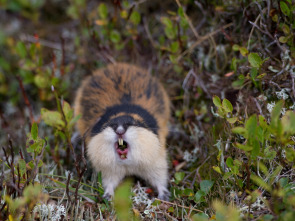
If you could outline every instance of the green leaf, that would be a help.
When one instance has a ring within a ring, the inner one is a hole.
[[[240,47],[239,50],[242,55],[242,56],[246,56],[249,52],[245,47]]]
[[[235,165],[230,169],[232,170],[232,174],[237,175],[239,172],[239,167],[236,165]]]
[[[220,167],[216,166],[212,166],[213,170],[215,170],[217,173],[222,174]]]
[[[233,107],[230,101],[226,99],[223,99],[222,104],[223,109],[228,112],[232,112],[233,111]]]
[[[287,185],[289,181],[287,177],[284,177],[280,179],[279,182],[281,188],[283,188]]]
[[[69,123],[69,128],[72,128],[75,124],[81,117],[81,114],[78,115],[71,119],[71,121]]]
[[[232,176],[232,173],[230,172],[226,172],[223,177],[223,180],[226,180]]]
[[[47,87],[48,87],[48,82],[49,84],[48,78],[42,74],[37,74],[36,76],[35,74],[34,81],[35,85],[39,88],[43,89]]]
[[[36,152],[36,154],[39,154],[40,153],[45,142],[43,139],[38,138],[36,141],[27,148],[27,152],[31,153]]]
[[[259,161],[258,163],[258,167],[261,172],[263,172],[267,177],[269,174],[268,169],[262,161]]]
[[[208,221],[209,219],[208,215],[207,215],[204,213],[197,213],[199,214],[195,214],[191,217],[192,219],[192,221]]]
[[[237,183],[240,188],[242,189],[243,187],[243,180],[239,179],[237,179]]]
[[[284,168],[280,165],[278,165],[275,170],[271,175],[269,181],[270,184],[273,184],[275,180],[278,176],[282,170]]]
[[[292,162],[290,163],[294,163],[295,161],[295,152],[293,148],[287,148],[285,149],[286,153],[286,157],[287,161]]]
[[[112,30],[110,34],[110,38],[113,43],[119,43],[121,39],[121,36],[119,32],[115,30]]]
[[[28,165],[31,170],[33,170],[35,166],[33,162],[34,161],[30,161],[29,163],[28,161]]]
[[[214,95],[213,98],[213,103],[214,103],[216,107],[220,108],[222,106],[220,98],[218,96]]]
[[[217,201],[213,201],[213,207],[216,211],[216,219],[212,219],[212,220],[221,221],[238,221],[242,220],[242,217],[241,219],[239,210],[234,207],[233,204],[231,204],[228,206],[224,203]]]
[[[266,120],[263,116],[259,115],[259,125],[265,130],[267,130],[268,129],[268,125]]]
[[[295,134],[295,113],[292,111],[287,111],[285,115],[281,119],[284,132],[291,134]]]
[[[251,53],[248,55],[248,59],[251,66],[256,68],[260,68],[263,62],[260,56],[256,53]]]
[[[78,8],[74,5],[70,5],[67,9],[67,16],[68,14],[71,18],[75,19],[78,19],[79,17],[79,13]]]
[[[23,196],[27,199],[31,199],[38,198],[38,195],[39,197],[42,191],[42,186],[38,184],[34,184],[36,185],[30,185],[25,188],[23,192]]]
[[[19,55],[23,58],[25,58],[27,54],[27,50],[25,44],[23,42],[19,41],[18,41],[16,46],[16,50]]]
[[[130,16],[130,19],[133,24],[138,25],[139,24],[141,20],[141,16],[140,15],[137,11],[133,11]]]
[[[243,86],[245,82],[245,79],[239,79],[237,80],[232,82],[232,87],[236,89],[241,89]]]
[[[176,37],[176,29],[172,27],[172,28],[167,27],[163,30],[165,31],[165,36],[166,34],[167,38],[171,39],[175,39]]]
[[[201,180],[200,186],[201,190],[206,194],[208,194],[214,183],[213,181],[209,180],[203,180],[202,182]]]
[[[271,190],[271,186],[264,181],[263,179],[258,176],[251,174],[250,177],[250,179],[256,183],[256,184],[260,186],[266,190],[270,192]]]
[[[118,218],[118,220],[123,221],[127,221],[132,220],[132,215],[131,211],[132,203],[130,196],[131,196],[131,181],[129,180],[127,180],[121,184],[117,189],[116,187],[114,198],[113,200],[115,209],[116,210],[116,214]]]
[[[280,118],[281,112],[281,110],[284,104],[284,103],[282,100],[278,102],[277,103],[274,107],[271,114],[271,127],[274,129],[280,134],[281,124]]]
[[[38,136],[38,127],[37,123],[33,123],[32,127],[31,128],[31,135],[34,140],[36,140]]]
[[[256,68],[251,68],[250,73],[250,75],[253,80],[257,77],[258,73],[258,69]]]
[[[284,36],[280,36],[282,37],[279,37],[279,42],[283,43],[287,43],[288,41],[288,37]]]
[[[177,41],[175,41],[171,43],[170,49],[172,53],[174,53],[178,52],[179,48],[179,42]]]
[[[20,173],[20,174],[22,177],[24,173],[25,175],[26,169],[26,163],[24,159],[20,159],[18,162]]]
[[[285,35],[286,33],[286,35],[290,34],[290,29],[288,25],[284,24],[283,23],[282,29]]]
[[[234,164],[233,163],[233,159],[230,157],[229,156],[226,160],[226,165],[230,168],[232,168]]]
[[[185,173],[183,172],[176,172],[174,176],[175,176],[175,178],[178,182],[182,181],[185,175]]]
[[[230,124],[234,124],[238,119],[237,117],[233,117],[231,118],[227,118],[227,120]]]
[[[243,163],[239,160],[237,159],[234,160],[234,165],[238,166],[238,167],[242,166]]]
[[[173,29],[171,28],[173,28],[173,24],[171,20],[167,17],[163,17],[162,16],[161,21],[166,27],[167,28]]]
[[[170,61],[174,64],[178,63],[177,62],[177,57],[179,56],[172,54],[170,54],[169,57]]]
[[[254,115],[253,115],[246,121],[245,126],[246,131],[247,130],[249,140],[251,138],[255,138],[256,136],[257,121],[257,117],[255,113]]]
[[[41,111],[41,119],[48,125],[54,127],[58,129],[62,129],[65,125],[64,121],[63,120],[62,116],[59,112],[55,111],[50,111],[44,108],[42,108]]]
[[[98,6],[98,11],[99,15],[102,19],[106,19],[108,16],[108,10],[106,4],[102,3]]]
[[[222,118],[226,117],[227,112],[221,107],[222,108],[218,108],[217,112],[220,117]]]
[[[74,111],[73,110],[70,105],[70,104],[65,101],[63,101],[62,108],[66,118],[67,122],[68,122],[72,119]]]
[[[37,168],[38,166],[38,168],[43,166],[43,161],[41,159],[38,163]]]
[[[235,143],[235,146],[238,148],[247,152],[252,150],[254,148],[252,146],[239,144],[240,143]]]
[[[188,196],[194,196],[194,193],[192,189],[187,188],[183,190],[183,195]]]
[[[268,147],[264,149],[264,157],[269,160],[273,160],[276,156],[276,151],[270,149],[272,148]]]
[[[236,44],[235,43],[232,47],[233,50],[235,51],[239,51],[240,50],[240,46]]]
[[[204,200],[204,196],[207,194],[200,190],[198,191],[197,191],[194,197],[194,201],[197,203],[203,202]]]
[[[185,18],[184,13],[184,11],[182,7],[179,7],[178,10],[178,15],[183,18]]]
[[[287,16],[289,16],[291,11],[290,11],[289,7],[284,1],[280,1],[280,8],[283,14]]]
[[[246,138],[248,137],[248,132],[245,128],[241,127],[234,127],[236,128],[232,128],[232,132],[235,133],[239,134]]]
[[[256,139],[251,140],[251,144],[253,148],[251,152],[251,154],[253,157],[257,157],[259,155],[260,151],[260,145],[258,139],[254,138]]]

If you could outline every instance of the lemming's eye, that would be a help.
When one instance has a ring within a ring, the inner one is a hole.
[[[119,124],[113,123],[108,126],[113,127],[111,128],[115,129],[119,126],[117,125]]]
[[[125,128],[130,126],[134,125],[134,122],[127,122],[129,123],[124,123],[124,125],[123,125]]]

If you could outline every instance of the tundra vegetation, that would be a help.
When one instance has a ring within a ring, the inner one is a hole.
[[[0,220],[9,220],[162,220],[295,220],[295,175],[294,171],[295,153],[295,6],[293,0],[217,0],[170,0],[166,1],[128,0],[99,1],[91,0],[0,0],[0,108],[1,124],[0,141],[1,145],[0,160]],[[127,180],[117,190],[113,201],[109,202],[102,198],[103,192],[100,174],[93,173],[85,155],[84,141],[72,145],[71,140],[78,117],[74,117],[71,105],[77,89],[82,79],[96,69],[117,61],[129,62],[146,68],[164,84],[172,102],[172,113],[167,149],[169,156],[171,201],[152,200],[156,195],[146,183]]]

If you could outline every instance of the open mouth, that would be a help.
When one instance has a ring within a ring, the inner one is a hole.
[[[121,160],[122,159],[127,159],[128,147],[128,146],[127,142],[122,139],[123,138],[118,138],[118,142],[115,143],[116,147],[116,150]]]

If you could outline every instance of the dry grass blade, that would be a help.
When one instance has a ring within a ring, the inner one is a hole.
[[[214,31],[205,35],[206,36],[201,36],[195,43],[190,46],[190,48],[185,51],[180,55],[178,56],[177,61],[179,61],[186,55],[191,52],[199,45],[203,42],[209,39],[213,36],[221,31],[221,30],[226,29],[234,25],[232,24],[234,23],[229,23]]]

